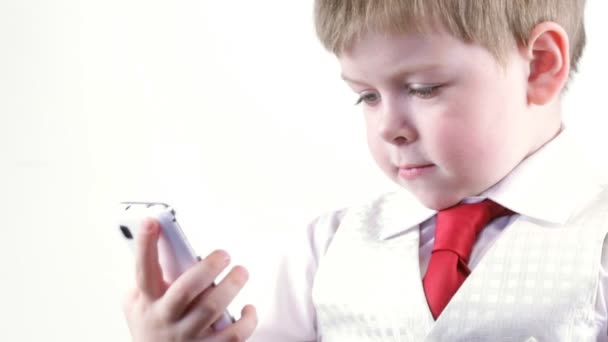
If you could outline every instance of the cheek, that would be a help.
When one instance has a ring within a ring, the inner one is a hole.
[[[374,158],[378,161],[377,159],[382,152],[381,145],[379,139],[378,139],[376,134],[373,133],[368,125],[367,132],[367,141],[370,152]]]
[[[449,173],[464,175],[476,175],[484,169],[491,165],[494,153],[495,138],[491,134],[486,124],[481,121],[479,117],[472,112],[466,112],[467,107],[460,107],[464,111],[455,115],[458,119],[446,119],[437,121],[431,135],[432,144],[430,152],[437,158],[437,162]]]
[[[427,122],[426,126],[433,142],[433,147],[438,157],[447,163],[466,169],[484,167],[484,161],[492,162],[495,151],[501,149],[496,145],[502,140],[501,133],[509,124],[504,120],[509,116],[505,96],[501,96],[502,92],[496,91],[487,92],[480,89],[483,85],[472,81],[454,91],[437,110],[432,116],[432,122]],[[489,89],[500,87],[497,82]]]
[[[436,141],[441,147],[438,151],[438,157],[447,174],[457,179],[464,184],[484,184],[484,188],[496,181],[505,173],[506,167],[509,160],[508,152],[504,148],[504,143],[499,136],[493,134],[482,127],[473,125],[460,130],[454,129],[447,131]]]
[[[386,150],[386,146],[375,130],[368,123],[367,128],[367,141],[369,150],[373,158],[378,165],[383,171],[387,172],[391,172],[391,168],[392,168],[390,159]]]

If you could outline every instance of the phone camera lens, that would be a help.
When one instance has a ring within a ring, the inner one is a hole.
[[[120,226],[120,229],[123,235],[128,239],[133,239],[133,237],[128,227],[124,226]]]

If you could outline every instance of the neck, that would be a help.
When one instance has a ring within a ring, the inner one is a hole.
[[[533,125],[529,126],[538,134],[534,134],[535,138],[532,142],[530,149],[527,154],[526,157],[532,154],[559,135],[559,133],[564,129],[561,114],[561,100],[556,100],[555,102],[549,105],[540,107],[536,107],[531,111],[530,116],[536,118]]]

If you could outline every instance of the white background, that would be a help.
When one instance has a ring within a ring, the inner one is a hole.
[[[303,227],[318,214],[345,206],[391,188],[371,161],[364,142],[362,116],[352,104],[355,98],[341,81],[336,61],[316,41],[312,24],[312,1],[251,1],[52,1],[0,0],[0,240],[0,341],[128,341],[128,332],[119,306],[124,292],[131,284],[132,260],[114,225],[115,204],[122,200],[158,200],[172,203],[200,255],[218,247],[226,248],[251,271],[251,285],[237,303],[262,301],[260,295],[273,296],[267,289],[281,235]],[[607,2],[590,0],[587,11],[589,44],[579,73],[566,100],[566,121],[601,169],[608,175],[608,112],[605,106],[608,51],[605,44]]]

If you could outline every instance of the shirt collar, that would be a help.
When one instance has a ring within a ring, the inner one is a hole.
[[[543,221],[556,224],[563,224],[583,207],[596,195],[601,191],[602,187],[599,176],[589,162],[583,156],[578,145],[568,130],[562,129],[561,133],[523,161],[505,178],[484,193],[485,197],[489,198],[519,214]]]
[[[561,133],[523,161],[502,180],[480,195],[463,200],[463,202],[475,202],[488,198],[521,215],[554,224],[563,224],[602,189],[598,175],[594,173],[588,161],[584,159],[570,133],[563,129]],[[384,239],[404,233],[433,217],[438,211],[426,207],[405,189],[400,189],[383,204],[384,208],[379,213],[382,223],[377,237]]]
[[[426,207],[411,194],[403,188],[388,196],[382,204],[381,210],[378,210],[379,222],[377,234],[380,240],[384,240],[403,233],[417,227],[421,223],[429,219],[435,215],[437,211]]]

